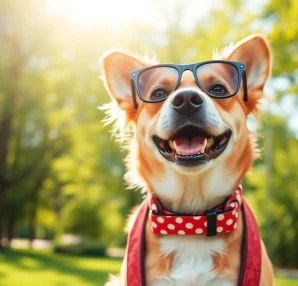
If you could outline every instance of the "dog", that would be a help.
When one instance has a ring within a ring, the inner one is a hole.
[[[175,285],[243,285],[239,281],[244,232],[243,211],[241,207],[241,184],[254,159],[259,155],[254,135],[249,131],[246,124],[248,115],[258,115],[258,105],[263,96],[263,89],[271,71],[271,53],[268,41],[262,34],[253,34],[234,44],[229,45],[220,52],[215,52],[212,60],[188,65],[158,64],[147,59],[143,59],[118,51],[109,52],[102,57],[102,67],[104,84],[112,99],[112,103],[108,106],[109,122],[114,120],[123,138],[128,130],[133,130],[126,165],[127,169],[126,180],[133,186],[142,187],[147,197],[143,204],[147,204],[149,209],[143,218],[144,245],[142,276],[144,282],[128,282],[128,271],[138,272],[129,263],[127,250],[122,267],[120,277],[114,277],[105,285],[150,285],[154,286]],[[264,245],[258,238],[260,248],[259,283],[253,282],[244,285],[273,285],[273,270]],[[132,214],[128,226],[128,232],[132,233],[140,208]],[[226,213],[218,214],[224,205],[225,210],[230,209],[231,219],[226,220],[224,225],[219,226]],[[200,219],[206,221],[198,227]],[[228,198],[234,202],[226,205]],[[254,262],[244,268],[255,266]],[[182,219],[190,220],[185,225]],[[132,264],[139,258],[132,258]],[[156,210],[161,208],[162,215]]]

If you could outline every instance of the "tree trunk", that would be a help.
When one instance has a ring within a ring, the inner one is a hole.
[[[29,219],[29,226],[28,224],[29,230],[29,234],[28,239],[29,237],[29,248],[31,249],[33,248],[33,244],[36,234],[36,221],[37,223],[36,217],[37,219],[36,215],[37,205],[38,204],[34,203],[32,204],[32,208],[30,212]]]
[[[0,122],[0,244],[1,246],[1,241],[4,237],[5,233],[4,232],[5,210],[6,195],[7,187],[6,183],[7,161],[7,155],[8,151],[9,141],[11,130],[12,119],[12,115],[10,111],[8,111],[4,116],[3,120],[1,121]]]
[[[11,241],[14,237],[15,231],[15,218],[12,216],[10,216],[7,221],[7,234],[8,242],[8,246],[10,245]]]
[[[43,180],[43,175],[38,181],[38,182],[33,193],[32,194],[31,207],[29,215],[29,225],[28,223],[29,233],[28,237],[29,239],[29,248],[32,249],[33,247],[33,243],[36,236],[37,215],[38,199],[38,192],[41,188],[41,187]]]
[[[6,98],[5,111],[2,118],[0,118],[0,246],[1,244],[1,240],[4,236],[5,206],[6,208],[6,193],[8,188],[7,185],[7,168],[8,170],[7,161],[7,157],[9,149],[9,144],[12,131],[13,109],[15,101],[16,95],[16,91],[14,89],[6,94]],[[14,64],[9,72],[14,82],[18,82],[20,71],[20,64]],[[16,40],[13,47],[16,57],[20,55],[19,50],[19,46]]]
[[[5,213],[4,209],[5,207],[5,189],[4,185],[0,183],[0,249],[4,247],[4,244],[2,244],[4,240],[5,232],[4,234],[5,226]]]

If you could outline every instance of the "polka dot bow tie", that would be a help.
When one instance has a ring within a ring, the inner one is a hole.
[[[170,235],[202,235],[213,236],[222,233],[227,233],[233,231],[237,226],[237,219],[240,211],[242,200],[242,187],[240,184],[236,191],[221,204],[210,210],[189,215],[175,212],[165,209],[160,202],[155,196],[151,196],[149,201],[151,225],[151,229],[155,234]]]

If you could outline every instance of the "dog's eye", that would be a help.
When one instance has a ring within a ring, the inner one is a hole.
[[[226,95],[224,94],[228,93],[228,91],[226,87],[225,88],[224,84],[220,83],[216,83],[211,87],[210,92],[215,94],[218,95]]]
[[[151,92],[150,99],[154,100],[158,100],[167,96],[167,94],[165,90],[161,87],[157,87]]]

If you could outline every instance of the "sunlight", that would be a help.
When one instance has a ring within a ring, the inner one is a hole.
[[[123,28],[123,24],[142,24],[163,30],[173,23],[179,21],[182,29],[185,31],[190,31],[197,19],[207,15],[211,8],[218,8],[221,4],[220,0],[207,1],[203,6],[200,1],[193,0],[189,0],[185,6],[185,0],[166,0],[160,1],[154,0],[150,1],[126,0],[105,0],[107,1],[97,0],[46,0],[46,9],[49,14],[62,17],[65,19],[70,18],[73,24],[79,25],[85,28],[91,28],[98,25],[106,26],[109,29],[114,28],[116,29]],[[176,20],[177,10],[184,11]]]
[[[94,0],[72,0],[74,1],[66,0],[62,1],[56,0],[47,0],[46,5],[47,11],[51,14],[71,17],[74,22],[84,27],[91,27],[98,24],[105,24],[109,27],[118,27],[129,20],[140,20],[142,17],[145,22],[147,17],[146,15],[151,14],[152,6],[150,2],[144,2],[140,4],[140,2],[135,0],[129,0],[125,1],[113,0],[104,1]],[[140,11],[146,11],[145,15],[140,15]]]

